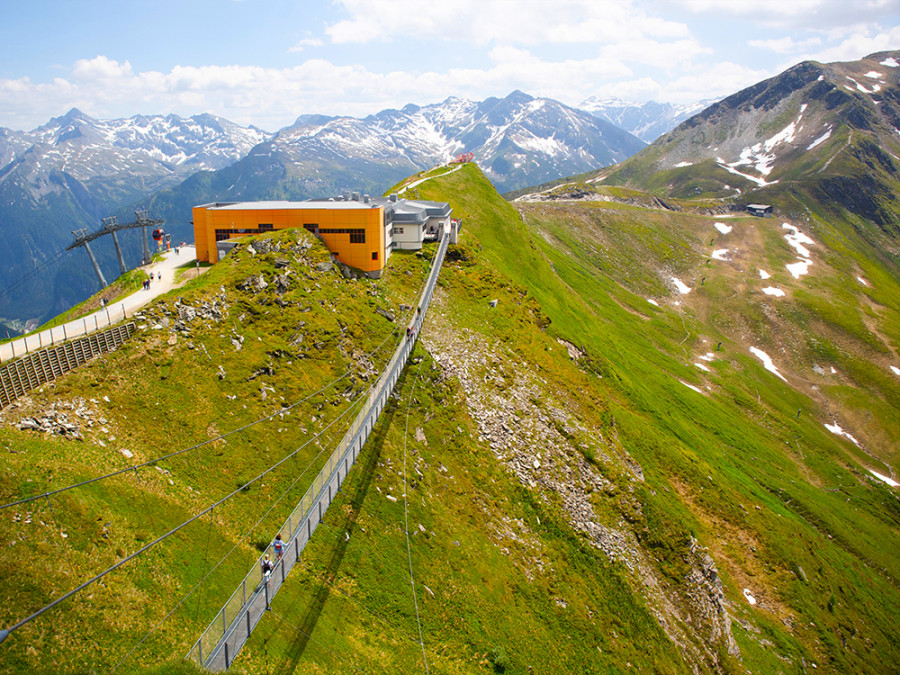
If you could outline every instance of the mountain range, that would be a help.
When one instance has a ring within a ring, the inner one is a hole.
[[[587,111],[595,116],[629,132],[649,144],[665,133],[670,131],[684,121],[714,103],[715,99],[707,99],[692,104],[680,105],[650,101],[641,103],[625,101],[614,97],[610,98],[590,97],[578,105],[578,109]]]
[[[8,319],[37,319],[65,309],[95,290],[96,283],[79,250],[43,274],[77,228],[97,229],[100,219],[113,214],[126,223],[135,204],[152,210],[151,216],[165,219],[175,239],[190,239],[189,209],[196,204],[215,200],[276,198],[293,199],[327,196],[347,190],[378,193],[408,174],[448,160],[461,151],[471,150],[499,189],[505,190],[612,164],[643,148],[642,141],[609,123],[549,99],[537,99],[517,91],[506,97],[475,102],[454,98],[429,106],[408,106],[363,118],[303,115],[292,125],[273,134],[204,114],[186,119],[175,116],[137,116],[123,120],[96,120],[74,110],[29,133],[0,129],[0,218],[8,248],[0,258],[0,285],[7,290],[0,302],[0,314]],[[102,267],[116,269],[111,243],[100,239],[93,245]],[[121,237],[131,260],[139,255],[138,237]]]
[[[451,246],[410,360],[370,437],[306,549],[231,667],[246,672],[436,672],[883,673],[896,671],[900,617],[900,299],[897,80],[900,50],[848,63],[804,63],[717,102],[616,166],[565,178],[512,201],[503,198],[477,163],[410,175],[387,189],[448,204],[463,224],[458,244]],[[6,451],[0,491],[9,507],[0,522],[0,626],[8,628],[109,567],[115,572],[13,632],[4,640],[0,672],[195,672],[183,659],[207,624],[222,625],[222,608],[292,513],[400,340],[430,266],[431,244],[418,253],[395,251],[378,281],[342,275],[319,240],[300,227],[243,239],[227,258],[141,310],[132,339],[0,411],[0,444]],[[753,203],[772,207],[768,218],[747,211]],[[145,554],[125,558],[170,532]],[[26,546],[30,574],[19,574]]]

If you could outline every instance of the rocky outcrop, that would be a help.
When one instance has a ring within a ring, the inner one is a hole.
[[[638,462],[577,412],[568,392],[558,391],[542,377],[503,354],[501,345],[491,344],[487,337],[469,329],[456,330],[442,312],[443,294],[437,291],[422,340],[447,377],[458,381],[465,395],[469,413],[477,424],[480,438],[516,478],[547,502],[558,506],[573,529],[582,534],[598,549],[625,568],[636,592],[643,596],[666,634],[676,643],[696,670],[718,662],[718,651],[723,645],[730,655],[737,653],[715,563],[705,550],[694,544],[688,562],[690,570],[682,585],[674,585],[659,572],[650,553],[643,548],[631,524],[641,521],[642,506],[635,489],[643,480],[643,472]],[[610,502],[620,518],[600,517],[593,504],[597,494]],[[581,352],[570,343],[560,341],[575,361]]]

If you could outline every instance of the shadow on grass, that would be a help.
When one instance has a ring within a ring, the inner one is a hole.
[[[389,398],[378,424],[364,447],[364,452],[368,449],[364,464],[360,466],[361,472],[360,482],[349,496],[350,512],[342,521],[341,528],[348,533],[350,537],[340,536],[331,556],[322,573],[323,583],[312,597],[302,619],[296,624],[297,634],[287,650],[286,659],[274,672],[280,675],[286,675],[295,672],[307,646],[313,631],[330,594],[330,587],[342,564],[347,547],[355,529],[360,511],[368,493],[378,461],[382,453],[388,432],[392,425],[398,409],[395,399]],[[395,391],[401,391],[406,377],[406,368],[398,379]],[[296,605],[292,610],[299,612],[302,608]]]

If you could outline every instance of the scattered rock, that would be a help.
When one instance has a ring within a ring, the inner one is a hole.
[[[383,309],[379,307],[375,309],[375,313],[379,314],[391,322],[395,322],[395,317],[393,313],[387,310]]]

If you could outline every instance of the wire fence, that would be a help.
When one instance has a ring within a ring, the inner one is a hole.
[[[58,343],[63,343],[83,335],[98,331],[104,327],[113,325],[127,318],[124,302],[116,305],[106,305],[103,310],[86,317],[78,319],[32,334],[23,336],[0,345],[0,361],[20,358],[32,352],[54,346]]]
[[[114,350],[135,332],[135,324],[130,322],[89,336],[80,338],[55,347],[45,348],[4,365],[0,369],[0,407],[4,407],[13,401],[45,383],[53,380],[84,363],[99,354]]]
[[[398,347],[382,374],[370,390],[367,400],[351,425],[296,507],[279,530],[289,534],[284,540],[284,554],[269,575],[263,575],[262,562],[270,547],[263,553],[192,647],[186,658],[214,671],[224,670],[229,667],[259,621],[300,556],[359,454],[394,388],[413,348],[433,294],[450,238],[450,232],[445,232],[437,251],[429,278],[420,298],[414,318],[407,328],[407,337]]]

